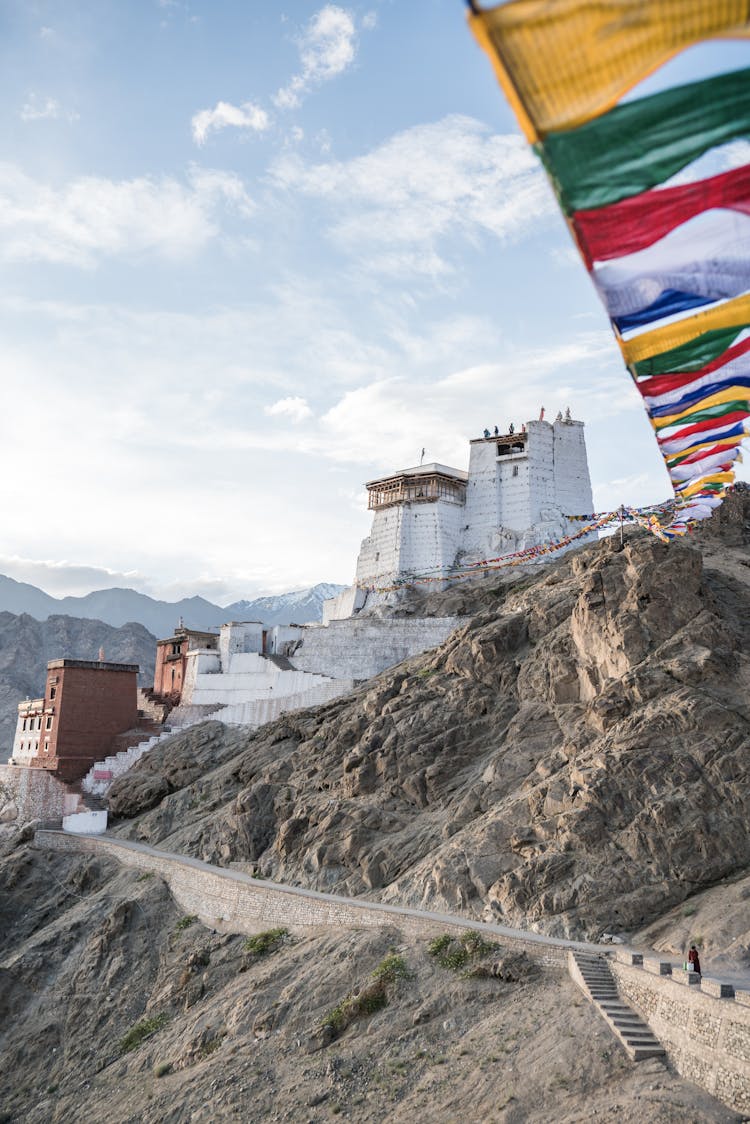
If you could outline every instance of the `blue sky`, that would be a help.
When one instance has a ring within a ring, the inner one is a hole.
[[[465,468],[469,440],[484,428],[570,407],[585,422],[596,507],[663,500],[670,490],[645,414],[622,366],[606,319],[535,159],[524,144],[484,57],[466,28],[461,0],[374,0],[361,4],[76,0],[8,0],[0,9],[0,86],[4,119],[0,157],[0,368],[3,388],[0,571],[59,595],[124,584],[170,599],[197,591],[219,602],[328,581],[351,581],[360,539],[369,531],[363,481],[426,457]],[[722,45],[702,55],[705,71],[743,63],[734,46]],[[696,76],[695,60],[687,57],[672,68],[678,80]]]

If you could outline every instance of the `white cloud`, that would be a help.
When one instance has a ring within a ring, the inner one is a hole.
[[[438,274],[447,268],[437,249],[439,241],[455,234],[477,241],[488,234],[504,241],[526,234],[539,220],[556,212],[553,196],[540,165],[520,136],[492,134],[489,127],[474,119],[453,114],[438,122],[414,127],[397,134],[370,153],[347,161],[307,163],[296,153],[282,156],[271,170],[277,185],[328,201],[333,211],[331,231],[342,248],[366,255],[368,267],[389,272]]]
[[[278,416],[287,418],[295,424],[299,424],[312,416],[312,411],[305,399],[299,396],[282,398],[264,409],[265,414],[269,416]]]
[[[262,133],[269,127],[269,117],[265,110],[249,101],[237,106],[220,100],[213,109],[204,109],[194,115],[191,122],[193,138],[196,144],[204,145],[210,131],[216,131],[230,126]]]
[[[142,589],[146,581],[145,576],[134,570],[125,572],[62,560],[36,560],[13,555],[0,555],[0,573],[20,582],[33,584],[55,597],[84,595],[92,590],[97,589],[128,587]]]
[[[286,86],[279,89],[273,100],[278,107],[284,109],[297,108],[311,89],[341,74],[352,65],[356,56],[356,31],[354,18],[351,12],[333,4],[327,4],[313,16],[298,40],[301,69]]]
[[[79,114],[74,111],[65,111],[56,99],[49,97],[41,99],[35,94],[31,93],[22,107],[19,114],[20,118],[25,122],[49,119],[62,119],[71,122],[79,119]]]
[[[35,180],[11,164],[0,164],[0,258],[12,261],[48,261],[92,268],[103,255],[137,255],[151,252],[177,260],[203,247],[218,231],[217,210],[225,204],[247,217],[253,206],[240,179],[230,173],[193,168],[184,183],[170,177],[139,177],[131,180],[115,181],[100,177],[81,177],[57,188]]]
[[[378,18],[377,14],[374,10],[365,14],[362,20],[362,27],[366,30],[372,30],[377,26]]]

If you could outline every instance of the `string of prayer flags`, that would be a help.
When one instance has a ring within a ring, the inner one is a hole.
[[[692,523],[709,517],[733,482],[750,410],[750,68],[717,74],[646,96],[623,98],[648,76],[684,49],[715,39],[750,38],[750,0],[554,0],[515,0],[485,8],[470,0],[469,22],[479,43],[485,49],[522,128],[545,167],[584,262],[607,311],[620,351],[643,400],[675,494],[671,525],[662,527],[655,512],[643,524],[667,539],[686,532]]]

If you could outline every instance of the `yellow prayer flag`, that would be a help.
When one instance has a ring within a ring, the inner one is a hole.
[[[666,351],[670,351],[687,343],[702,334],[716,330],[743,326],[750,323],[750,293],[713,306],[703,311],[632,338],[626,341],[618,337],[622,353],[628,366]]]
[[[661,416],[657,418],[650,418],[652,426],[657,430],[669,428],[697,413],[710,409],[711,407],[724,405],[728,403],[746,401],[750,398],[750,390],[743,386],[730,386],[689,405],[687,409],[668,416]]]
[[[487,51],[503,88],[529,141],[534,143],[548,133],[573,128],[611,109],[623,95],[665,62],[689,46],[710,38],[740,38],[750,36],[750,0],[553,0],[514,0],[485,11],[474,4],[468,20],[480,45]]]
[[[734,482],[734,471],[727,471],[714,474],[697,480],[687,488],[678,493],[679,497],[683,500],[703,491],[708,484],[730,484]]]

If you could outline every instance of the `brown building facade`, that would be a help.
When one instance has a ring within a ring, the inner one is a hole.
[[[138,726],[137,681],[138,665],[86,661],[73,659],[60,659],[49,662],[41,715],[35,715],[38,728],[34,733],[34,755],[28,759],[28,765],[53,771],[64,781],[74,781],[83,776],[94,762],[107,754],[115,737]]]
[[[178,627],[172,637],[158,641],[155,666],[153,694],[158,698],[167,700],[173,705],[179,705],[184,680],[187,652],[196,649],[217,649],[219,637],[214,633],[204,632]]]

